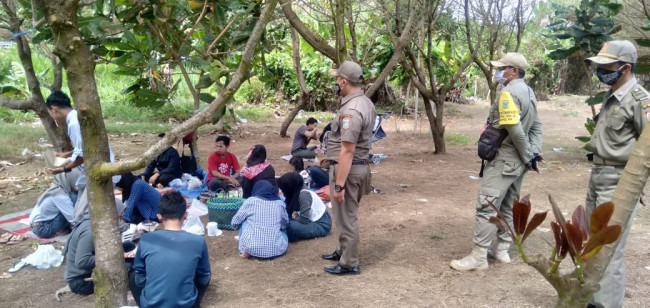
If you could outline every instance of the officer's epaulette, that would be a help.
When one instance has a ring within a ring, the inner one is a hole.
[[[648,93],[641,88],[639,87],[635,88],[637,89],[632,90],[632,95],[635,99],[637,101],[642,101],[648,99]]]

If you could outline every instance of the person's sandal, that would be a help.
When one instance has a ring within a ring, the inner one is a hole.
[[[10,241],[10,240],[13,236],[13,234],[9,233],[4,233],[4,234],[0,236],[0,244],[5,244]]]
[[[24,240],[25,240],[25,237],[23,235],[17,234],[15,235],[13,235],[10,240],[9,240],[7,244],[9,245],[13,245],[19,243]]]

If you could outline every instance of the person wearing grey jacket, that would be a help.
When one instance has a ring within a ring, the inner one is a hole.
[[[87,295],[94,293],[94,285],[92,281],[86,281],[85,279],[90,277],[95,266],[95,252],[89,215],[85,215],[83,219],[75,226],[70,235],[64,249],[63,254],[66,260],[66,269],[64,273],[64,277],[71,291],[78,294]],[[120,218],[125,209],[124,205],[119,199],[115,199],[118,216]]]
[[[508,232],[497,230],[496,226],[489,222],[490,218],[496,216],[496,212],[488,205],[491,203],[502,212],[508,223],[512,227],[513,213],[513,201],[519,199],[524,176],[528,170],[540,172],[537,164],[542,161],[541,155],[542,141],[542,125],[538,117],[536,97],[528,85],[524,83],[525,70],[528,64],[523,55],[516,53],[508,53],[498,61],[491,61],[492,66],[496,67],[495,81],[506,86],[501,91],[499,100],[492,104],[488,118],[488,125],[507,133],[495,157],[485,163],[477,200],[473,241],[474,247],[471,253],[463,259],[451,261],[450,266],[458,271],[483,270],[488,268],[487,256],[491,256],[503,263],[510,263],[508,252],[512,240]],[[490,251],[495,233],[498,240],[494,249]]]

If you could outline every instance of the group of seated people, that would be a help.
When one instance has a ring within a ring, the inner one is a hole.
[[[129,269],[129,286],[137,303],[142,306],[156,306],[173,301],[173,306],[188,307],[198,304],[211,278],[205,239],[180,230],[186,215],[186,201],[178,192],[162,194],[156,188],[167,186],[173,178],[167,172],[178,160],[178,153],[172,146],[146,168],[145,172],[138,176],[129,172],[121,175],[114,187],[121,193],[121,198],[116,198],[116,208],[119,219],[120,232],[126,232],[130,227],[143,222],[161,222],[166,230],[148,233],[141,237],[138,246],[124,239],[125,264]],[[215,152],[208,157],[207,189],[215,192],[226,191],[234,187],[242,190],[242,197],[246,199],[230,223],[239,230],[239,255],[243,258],[273,258],[286,254],[289,242],[328,236],[332,223],[325,204],[314,191],[330,184],[326,166],[310,166],[305,170],[303,158],[296,156],[289,161],[293,171],[276,178],[276,171],[267,159],[266,148],[262,145],[255,145],[249,150],[245,164],[241,169],[236,156],[229,152],[230,138],[226,136],[218,136],[215,141]],[[72,232],[65,246],[66,268],[64,277],[73,293],[92,294],[94,287],[92,281],[87,281],[94,267],[94,247],[89,216],[87,210],[80,221],[74,220],[76,198],[87,198],[87,194],[77,197],[73,186],[80,173],[76,168],[70,172],[60,173],[54,176],[54,184],[40,196],[30,216],[32,230],[38,237],[49,238],[65,232]],[[147,268],[174,268],[174,271],[147,271]],[[172,289],[168,281],[174,281],[178,288]],[[192,283],[194,292],[184,292]]]
[[[141,307],[199,307],[201,299],[210,282],[211,274],[207,245],[204,237],[183,231],[182,224],[187,217],[185,199],[179,192],[170,192],[158,198],[156,219],[162,222],[163,230],[147,233],[139,240],[137,247],[131,242],[123,242],[125,265],[128,271],[128,285],[136,304]],[[90,218],[87,214],[82,221],[73,228],[63,253],[66,259],[66,267],[64,278],[72,292],[85,295],[94,293],[94,282],[89,279],[95,266],[95,251],[90,222]],[[120,200],[116,198],[116,208],[119,218],[123,219],[128,209]]]

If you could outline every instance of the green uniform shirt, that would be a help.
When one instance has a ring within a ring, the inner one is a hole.
[[[499,95],[499,99],[496,104],[492,104],[488,118],[490,125],[496,128],[507,129],[508,135],[504,140],[495,159],[505,161],[519,162],[525,164],[529,162],[533,157],[533,153],[541,153],[542,143],[542,125],[539,119],[536,107],[537,102],[533,91],[525,83],[523,79],[513,79],[502,90]]]
[[[353,158],[354,161],[365,160],[369,160],[369,154],[372,138],[372,131],[376,118],[376,114],[374,105],[370,99],[364,95],[363,90],[358,92],[349,94],[342,99],[339,110],[332,122],[327,149],[327,159],[338,162],[342,141],[356,144],[355,152]]]
[[[632,78],[621,87],[614,92],[608,92],[607,97],[601,108],[597,123],[589,143],[591,149],[596,157],[595,159],[600,158],[607,161],[622,163],[627,162],[632,151],[647,121],[650,117],[650,95],[643,87],[638,84],[636,79]]]

